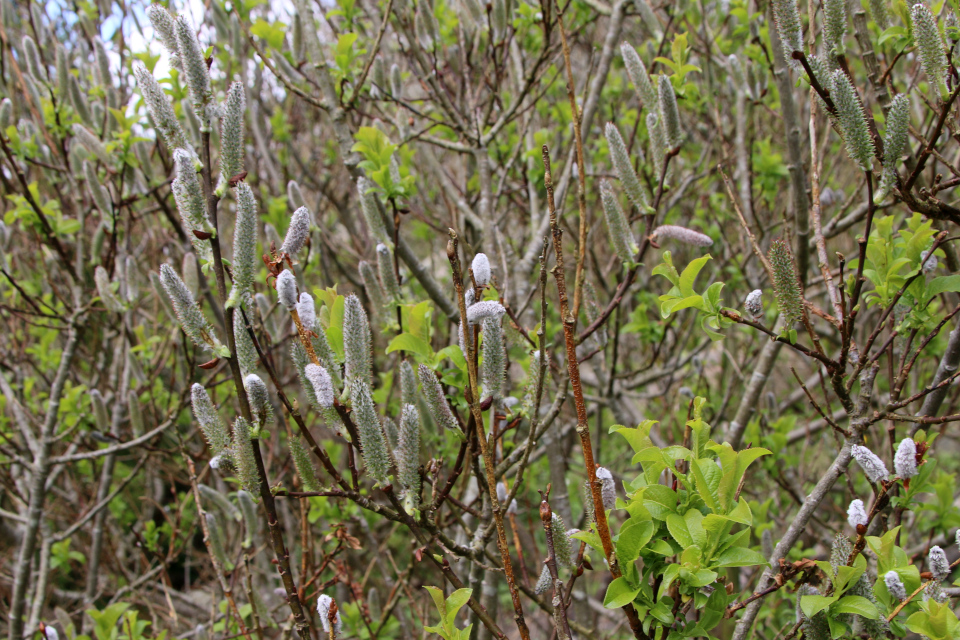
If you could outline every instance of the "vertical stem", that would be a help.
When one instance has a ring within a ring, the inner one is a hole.
[[[557,635],[560,640],[567,640],[571,637],[563,589],[563,583],[559,580],[553,536],[552,519],[552,512],[549,502],[550,487],[548,486],[547,491],[542,493],[542,499],[539,509],[540,518],[545,532],[548,554],[545,561],[553,581],[554,587],[553,604],[555,608],[555,620]],[[565,531],[560,533],[565,536]]]
[[[595,519],[605,555],[609,563],[611,575],[616,579],[622,575],[617,563],[601,494],[601,484],[596,475],[596,466],[592,451],[592,446],[576,351],[575,320],[570,310],[565,281],[562,245],[562,232],[557,220],[548,146],[544,145],[542,149],[542,155],[545,172],[545,183],[556,261],[554,272],[560,303],[560,313],[563,324],[568,372],[573,391],[577,416],[577,433],[580,439],[586,472],[595,508]],[[624,610],[636,639],[647,638],[641,627],[637,613],[632,606],[624,606]]]

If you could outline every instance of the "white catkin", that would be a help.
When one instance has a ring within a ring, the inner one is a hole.
[[[488,317],[483,320],[482,329],[483,333],[481,375],[483,395],[499,399],[503,397],[506,374],[506,351],[502,329],[499,317]]]
[[[258,263],[256,252],[258,209],[252,190],[246,182],[239,182],[235,188],[236,206],[236,222],[235,226],[232,267],[233,284],[226,304],[227,308],[236,307],[243,304],[249,308],[252,304],[253,285]]]
[[[203,50],[195,32],[185,16],[181,15],[176,19],[174,29],[181,61],[186,78],[186,83],[190,93],[196,113],[201,119],[201,128],[205,131],[209,130],[209,118],[207,114],[207,106],[212,98],[211,81],[209,71],[203,55]]]
[[[899,601],[906,599],[907,595],[906,590],[897,572],[893,570],[890,570],[884,576],[884,582],[890,595],[894,598]]]
[[[748,313],[755,318],[759,317],[763,314],[762,295],[762,290],[756,289],[749,293],[745,301],[744,306]]]
[[[288,310],[294,310],[298,302],[298,295],[296,278],[292,272],[288,270],[284,270],[278,276],[276,280],[276,289],[278,296],[279,303]]]
[[[534,592],[538,595],[540,595],[547,591],[553,584],[552,577],[548,567],[544,564],[540,575],[535,586]]]
[[[506,487],[503,482],[498,482],[496,485],[496,489],[497,499],[501,504],[505,502],[508,496],[508,492]]]
[[[225,188],[231,178],[240,174],[244,168],[244,148],[243,143],[245,100],[245,92],[242,82],[234,82],[230,87],[227,96],[224,115],[221,121],[220,144],[220,183],[218,190]]]
[[[488,318],[494,318],[498,320],[505,314],[506,310],[498,301],[481,301],[470,305],[467,309],[467,320],[469,324],[474,325]]]
[[[172,303],[181,327],[196,346],[213,351],[218,357],[229,357],[229,350],[221,344],[209,322],[199,309],[191,293],[179,276],[169,264],[163,264],[160,270],[160,281]]]
[[[869,521],[867,513],[865,509],[863,501],[859,499],[854,499],[850,504],[847,511],[848,519],[848,523],[855,529],[860,525],[866,526]]]
[[[261,426],[274,422],[274,414],[267,387],[261,378],[255,374],[251,373],[246,376],[243,381],[252,413],[257,424]]]
[[[601,180],[600,187],[601,199],[610,238],[617,255],[622,262],[629,262],[633,260],[639,250],[636,240],[630,228],[629,223],[621,206],[609,183],[605,180]]]
[[[944,580],[950,574],[950,564],[943,549],[939,546],[935,545],[930,548],[928,555],[928,566],[934,578],[938,581]]]
[[[300,207],[294,213],[292,217],[283,243],[280,249],[280,253],[286,253],[292,256],[300,251],[309,235],[310,222],[312,215],[310,211],[305,207]]]
[[[601,482],[601,496],[604,509],[607,510],[614,509],[616,505],[616,488],[614,479],[610,471],[604,467],[597,467],[596,472],[596,476]]]
[[[853,445],[851,452],[853,457],[857,462],[871,482],[875,483],[888,477],[889,473],[885,465],[882,460],[866,447],[859,445]]]
[[[627,148],[619,131],[613,123],[607,123],[605,130],[613,166],[628,197],[641,213],[652,212],[648,195],[645,188],[641,183],[632,165]]]
[[[390,462],[383,430],[366,381],[360,377],[352,380],[351,397],[355,414],[355,420],[359,436],[362,456],[372,479],[381,486],[385,486],[388,482],[388,474]]]
[[[187,149],[191,148],[173,108],[172,103],[155,78],[139,60],[133,64],[133,71],[149,114],[160,135],[170,149],[180,148]]]
[[[894,466],[895,472],[901,479],[908,479],[917,475],[918,471],[916,461],[916,456],[917,450],[915,442],[910,438],[906,438],[900,442],[894,457]]]
[[[803,42],[802,25],[796,0],[773,0],[773,11],[777,29],[781,40],[786,61],[794,68],[798,68],[801,64],[791,56],[795,51],[803,51]]]
[[[694,230],[679,226],[673,225],[663,225],[656,228],[652,235],[658,239],[669,239],[699,247],[705,247],[713,245],[713,241],[709,236]]]
[[[432,370],[424,364],[419,364],[418,375],[422,391],[432,418],[441,427],[451,430],[459,430],[457,421],[447,402],[443,389]]]
[[[234,336],[236,352],[242,375],[246,375],[255,372],[258,366],[259,358],[256,349],[243,321],[242,317],[238,316],[235,320],[234,327]]]
[[[332,407],[334,403],[334,392],[332,380],[328,372],[325,368],[315,364],[311,363],[306,365],[305,370],[305,376],[311,385],[318,403],[324,407]]]
[[[95,269],[94,278],[100,300],[109,312],[120,313],[124,311],[125,307],[123,303],[113,290],[111,281],[107,272],[102,266],[98,265]]]
[[[301,292],[296,307],[297,313],[303,326],[309,331],[314,331],[316,326],[316,309],[313,297],[308,292]]]
[[[483,253],[477,253],[472,260],[471,267],[473,271],[474,280],[478,286],[485,286],[489,284],[491,279],[491,267],[488,257]]]
[[[150,4],[147,9],[147,14],[152,25],[161,42],[171,56],[171,65],[176,68],[180,68],[179,53],[179,46],[176,38],[175,29],[175,21],[168,11],[161,4]]]
[[[329,613],[333,599],[329,596],[325,594],[318,597],[317,608],[318,615],[324,632],[328,634],[332,631],[329,617]],[[336,637],[342,633],[342,623],[339,608],[335,615],[333,626],[333,630]]]
[[[371,369],[371,336],[369,322],[365,311],[359,299],[354,295],[350,295],[345,299],[343,319],[343,337],[345,361],[345,379],[351,388],[357,378],[368,385],[372,384]]]
[[[824,34],[826,42],[829,46],[831,51],[834,55],[839,56],[844,53],[844,38],[846,34],[847,26],[846,4],[845,0],[823,0],[824,22]]]
[[[174,154],[174,160],[177,176],[172,182],[171,187],[184,229],[192,244],[198,257],[205,260],[213,259],[210,241],[197,238],[195,231],[213,234],[215,230],[207,217],[205,203],[201,186],[197,177],[196,157],[192,152],[185,149],[175,149]]]
[[[385,244],[381,243],[376,246],[377,260],[377,268],[379,276],[379,280],[382,285],[384,298],[389,303],[395,303],[401,300],[400,284],[396,274],[393,253],[390,248]]]
[[[950,94],[946,84],[946,78],[948,67],[948,63],[942,38],[935,17],[929,8],[921,3],[915,3],[911,10],[911,14],[913,25],[913,34],[923,69],[931,81],[938,89],[941,99],[946,100]]]

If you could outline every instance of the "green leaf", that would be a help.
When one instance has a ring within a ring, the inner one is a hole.
[[[270,47],[279,50],[283,45],[285,34],[285,24],[281,22],[270,22],[262,18],[258,18],[250,28],[252,34],[266,41]]]
[[[928,283],[926,289],[928,297],[932,297],[947,292],[960,292],[960,275],[953,275],[949,276],[943,276],[935,278]]]
[[[386,353],[390,353],[400,350],[410,352],[415,354],[425,362],[431,362],[434,357],[434,353],[430,345],[420,338],[412,334],[404,332],[393,338],[387,348]]]
[[[712,257],[708,254],[690,262],[680,275],[678,285],[681,293],[684,297],[688,297],[694,295],[693,285],[696,278],[699,273],[705,265]]]
[[[718,555],[710,565],[717,568],[754,566],[767,564],[767,561],[761,553],[745,547],[732,547]]]
[[[621,565],[633,563],[639,556],[641,549],[651,540],[656,528],[651,520],[638,520],[632,517],[622,526],[616,545],[616,555]]]
[[[668,513],[676,513],[677,495],[675,491],[663,485],[652,485],[644,488],[642,496],[644,506],[648,509],[652,516],[657,519],[663,520]]]
[[[615,609],[623,607],[631,603],[640,591],[640,587],[634,587],[623,577],[619,577],[610,583],[605,594],[603,604],[605,608],[611,609]]]
[[[860,596],[850,595],[846,595],[833,605],[830,609],[831,613],[854,614],[870,619],[878,619],[879,613],[875,605],[865,598]]]
[[[801,596],[800,605],[803,612],[808,618],[812,618],[819,612],[827,609],[837,600],[837,596],[830,597],[818,595]]]
[[[665,521],[668,529],[673,538],[684,548],[694,546],[694,540],[688,529],[686,521],[680,516],[674,513],[666,515]]]

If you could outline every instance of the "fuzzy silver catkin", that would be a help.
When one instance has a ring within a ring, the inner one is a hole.
[[[855,529],[859,526],[866,526],[869,521],[867,513],[865,509],[863,501],[859,499],[854,499],[850,504],[847,511],[848,523]]]
[[[75,138],[86,150],[107,166],[111,166],[111,159],[107,152],[105,147],[99,138],[85,126],[79,123],[74,123],[72,130]]]
[[[607,123],[605,130],[612,162],[616,173],[628,197],[641,213],[648,213],[653,211],[645,188],[641,183],[632,165],[627,148],[616,126],[612,123]]]
[[[882,460],[866,447],[859,445],[853,445],[851,449],[851,453],[853,457],[862,469],[869,480],[873,483],[886,479],[890,474]]]
[[[213,351],[219,357],[229,357],[229,350],[221,344],[209,322],[198,308],[192,295],[175,271],[167,264],[163,264],[160,270],[160,281],[166,292],[173,306],[181,327],[196,346]]]
[[[319,411],[324,408],[319,404],[312,384],[306,374],[306,367],[311,363],[304,347],[298,339],[291,342],[290,351],[291,359],[297,372],[300,383],[309,403]]]
[[[107,272],[102,266],[98,265],[95,270],[94,279],[100,299],[109,312],[120,313],[125,310],[124,304],[112,289],[112,285]]]
[[[238,315],[235,319],[234,326],[234,338],[236,353],[241,372],[245,376],[256,371],[259,359],[256,349],[243,321],[242,317]]]
[[[491,279],[491,266],[488,257],[483,253],[477,253],[472,260],[471,267],[476,284],[481,287],[489,284]]]
[[[211,551],[225,570],[229,570],[233,568],[233,564],[228,557],[225,548],[224,534],[216,517],[210,513],[206,513],[205,517]]]
[[[881,179],[874,197],[874,204],[881,204],[896,183],[897,177],[897,168],[907,144],[909,132],[909,114],[910,100],[906,94],[899,94],[894,99],[886,119],[886,129],[884,139],[884,158]]]
[[[296,308],[298,301],[297,285],[296,278],[290,270],[285,270],[280,273],[276,279],[276,289],[278,296],[279,303],[288,310],[292,310]]]
[[[397,465],[397,478],[404,493],[404,505],[407,510],[414,510],[419,508],[419,467],[421,420],[419,412],[414,404],[403,404],[398,431],[398,442],[395,454]]]
[[[744,307],[749,314],[755,318],[759,317],[763,314],[762,295],[762,291],[759,289],[755,289],[749,293],[745,300]]]
[[[303,491],[312,492],[320,491],[321,487],[317,474],[316,469],[308,452],[304,446],[299,435],[295,434],[289,439],[289,444],[291,452],[291,457],[300,479]]]
[[[889,25],[889,21],[886,4],[883,0],[869,0],[870,12],[875,22],[881,31],[886,29]]]
[[[604,508],[606,510],[614,509],[616,505],[616,488],[614,479],[610,471],[604,467],[597,467],[596,472],[596,477],[601,483],[601,496]]]
[[[275,417],[267,386],[260,377],[255,374],[249,374],[244,378],[243,382],[248,398],[251,411],[256,422],[261,427],[266,424],[274,422]]]
[[[506,312],[505,308],[498,301],[481,301],[470,305],[467,309],[467,320],[469,324],[474,325],[488,318],[494,318],[499,320]]]
[[[89,162],[84,161],[83,166],[84,179],[89,192],[94,203],[104,218],[112,227],[112,222],[113,206],[109,192],[101,183],[97,175],[94,165]]]
[[[504,388],[506,376],[506,351],[500,317],[488,317],[483,320],[482,327],[483,334],[482,351],[483,359],[481,365],[481,378],[484,398],[489,396],[500,400],[504,394]]]
[[[102,395],[98,389],[93,389],[89,392],[89,396],[97,429],[102,433],[106,433],[110,431],[110,418]]]
[[[682,141],[681,122],[676,97],[672,83],[667,75],[660,74],[658,84],[658,94],[659,108],[666,141],[670,150],[679,147]]]
[[[921,3],[915,3],[911,10],[911,14],[913,25],[913,37],[918,49],[921,64],[931,83],[936,86],[940,94],[941,99],[946,100],[949,96],[949,91],[946,84],[946,78],[948,70],[948,63],[942,38],[935,17],[928,7]]]
[[[124,260],[125,287],[124,298],[131,303],[135,302],[139,296],[141,278],[141,274],[135,257],[129,254]]]
[[[232,451],[238,477],[244,490],[248,491],[253,496],[259,496],[259,485],[260,481],[251,439],[251,425],[245,418],[238,416],[234,422]]]
[[[324,594],[318,597],[317,608],[318,616],[320,620],[324,633],[329,635],[331,631],[331,623],[329,613],[333,599],[329,596]],[[342,634],[342,624],[339,607],[334,617],[333,626],[334,638]]]
[[[316,309],[313,297],[308,292],[301,292],[296,307],[298,315],[303,326],[309,331],[314,331],[316,323]]]
[[[43,82],[45,85],[47,81],[47,76],[45,68],[41,61],[36,43],[30,35],[25,35],[21,40],[23,56],[27,72],[38,82]]]
[[[639,250],[636,240],[630,228],[625,214],[612,188],[606,180],[601,180],[600,185],[601,199],[611,241],[617,255],[622,262],[631,262]]]
[[[92,126],[94,122],[85,93],[76,77],[71,75],[69,80],[70,84],[69,86],[70,102],[82,122],[88,126]]]
[[[306,365],[304,369],[305,375],[311,386],[318,404],[323,407],[332,407],[334,403],[334,395],[333,382],[327,369],[315,364],[311,363]]]
[[[300,207],[293,214],[283,243],[280,249],[280,253],[286,253],[293,256],[300,251],[309,235],[310,222],[312,217],[311,212],[305,207]]]
[[[386,308],[386,301],[385,292],[374,267],[369,263],[365,261],[360,261],[358,267],[364,289],[374,311],[380,310]]]
[[[400,363],[399,372],[401,395],[401,407],[409,404],[417,406],[417,380],[412,367],[409,361],[405,359]]]
[[[391,66],[389,79],[390,83],[390,90],[394,99],[400,99],[402,96],[402,90],[403,86],[402,79],[402,73],[398,65],[394,63]],[[366,184],[367,188],[371,187],[370,183],[364,179],[360,179],[367,183]],[[360,192],[361,194],[365,193],[365,189],[360,186]],[[358,180],[358,188],[360,185],[360,180]]]
[[[127,394],[127,406],[131,432],[134,438],[142,436],[145,432],[145,425],[142,410],[142,408],[137,391],[130,389]]]
[[[244,524],[244,530],[245,534],[243,540],[242,547],[247,550],[256,544],[257,533],[259,530],[259,523],[256,516],[256,504],[254,499],[249,492],[241,489],[237,493],[237,498]]]
[[[935,254],[931,254],[930,250],[926,250],[921,253],[920,257],[921,269],[923,273],[931,273],[935,271],[939,263],[939,259]]]
[[[0,103],[0,130],[5,132],[7,128],[11,126],[13,118],[13,102],[8,98],[4,98]]]
[[[797,68],[801,65],[793,57],[793,53],[798,51],[803,52],[803,37],[801,20],[796,0],[773,0],[773,11],[777,29],[782,45],[786,60],[790,66]]]
[[[370,181],[361,176],[357,181],[361,212],[370,234],[375,239],[379,242],[392,247],[392,241],[379,211],[376,199],[375,187]]]
[[[890,570],[884,576],[884,582],[890,595],[894,598],[899,601],[906,599],[907,595],[906,590],[897,572],[893,570]]]
[[[498,482],[496,485],[496,493],[498,502],[502,505],[506,502],[508,496],[508,492],[506,486],[503,482]]]
[[[235,188],[236,206],[236,221],[234,233],[232,288],[226,303],[227,308],[236,307],[242,304],[248,307],[252,305],[253,284],[258,262],[256,252],[258,214],[256,201],[251,188],[246,182],[239,182]]]
[[[177,176],[172,183],[171,187],[186,234],[190,239],[199,258],[206,260],[212,259],[212,251],[209,241],[200,239],[195,235],[194,231],[213,234],[215,230],[207,217],[205,203],[201,186],[197,177],[196,156],[191,152],[185,149],[178,149],[173,152]]]
[[[379,276],[379,280],[383,287],[383,294],[388,304],[400,302],[401,298],[400,287],[394,267],[394,260],[393,253],[387,245],[381,243],[376,246],[377,260],[377,268]]]
[[[699,247],[705,247],[713,245],[713,241],[709,236],[691,229],[679,226],[671,225],[663,225],[654,230],[652,235],[658,239],[669,239]]]
[[[550,528],[552,535],[555,558],[558,565],[569,567],[573,567],[575,563],[575,558],[572,547],[571,541],[567,534],[567,530],[563,520],[559,514],[553,511]]]
[[[175,32],[175,21],[168,11],[161,4],[151,4],[147,9],[147,14],[156,34],[158,35],[161,42],[171,56],[171,65],[176,68],[180,68],[179,46],[177,40]]]
[[[838,70],[833,73],[833,89],[831,94],[838,113],[838,123],[846,145],[847,152],[862,171],[870,171],[874,149],[872,140],[867,124],[865,115],[855,89],[851,83],[849,78],[842,70]]]
[[[187,124],[191,139],[195,142],[199,143],[201,140],[201,132],[202,124],[191,102],[183,101],[181,105],[182,112]]]
[[[108,89],[112,89],[112,77],[110,69],[110,64],[106,49],[103,42],[99,37],[94,37],[93,41],[95,68],[98,84]]]
[[[228,453],[231,445],[230,436],[226,426],[221,419],[205,388],[198,383],[194,383],[191,388],[191,402],[194,415],[213,455],[218,456]]]
[[[184,16],[180,14],[175,22],[175,33],[180,57],[186,79],[186,83],[196,112],[201,122],[201,131],[209,131],[210,121],[207,108],[212,98],[211,82],[208,68],[204,58],[203,51],[195,31]]]
[[[929,568],[935,580],[940,581],[944,580],[950,574],[950,564],[944,551],[940,546],[935,545],[930,548],[927,559]]]
[[[217,190],[222,194],[231,178],[241,173],[244,168],[244,150],[243,143],[245,100],[244,88],[242,82],[233,82],[227,94],[224,116],[221,120],[220,143],[220,183]]]
[[[174,110],[173,105],[154,77],[140,61],[133,64],[134,75],[149,114],[160,135],[170,149],[182,148],[192,150]]]
[[[824,22],[824,34],[826,41],[833,55],[838,56],[843,55],[844,51],[844,39],[847,29],[847,25],[846,4],[845,0],[823,0]]]
[[[212,504],[223,513],[224,516],[231,520],[238,522],[242,521],[242,515],[240,511],[224,494],[209,486],[204,484],[199,484],[198,488],[202,498]]]
[[[327,370],[333,382],[335,389],[341,387],[343,383],[336,354],[335,354],[328,341],[327,336],[323,328],[318,323],[315,327],[315,335],[310,339],[315,352],[320,362]]]
[[[545,563],[542,568],[541,573],[536,583],[534,591],[536,595],[540,595],[546,592],[553,584],[552,576],[547,565]]]
[[[443,428],[458,431],[459,429],[457,421],[448,404],[442,388],[433,371],[424,364],[420,364],[418,370],[418,376],[423,394],[431,416],[436,424]]]
[[[381,486],[385,486],[388,482],[388,475],[390,462],[383,430],[366,379],[356,376],[351,382],[351,399],[355,415],[355,421],[358,429],[362,456],[372,479]]]
[[[906,438],[900,442],[894,457],[894,466],[895,472],[901,479],[908,479],[917,475],[918,471],[916,461],[916,456],[917,450],[915,442],[910,438]]]
[[[345,299],[343,319],[343,335],[345,362],[345,379],[348,385],[352,388],[354,381],[359,379],[367,385],[372,384],[371,371],[371,336],[368,318],[358,297],[352,294]]]
[[[643,106],[649,109],[654,109],[658,102],[657,94],[650,80],[649,75],[640,57],[633,46],[625,41],[621,43],[621,54],[627,74]]]
[[[378,55],[374,60],[371,69],[370,81],[371,85],[369,90],[370,96],[373,100],[379,100],[383,99],[388,85],[386,70],[382,57]]]

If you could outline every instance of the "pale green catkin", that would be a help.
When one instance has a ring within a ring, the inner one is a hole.
[[[206,513],[205,518],[207,526],[208,538],[212,552],[222,566],[224,570],[228,571],[233,569],[234,565],[229,559],[226,552],[224,534],[216,517],[210,513]]]
[[[379,276],[379,280],[383,286],[383,291],[388,302],[395,304],[401,300],[400,287],[399,282],[394,267],[394,260],[393,253],[387,245],[382,243],[377,245],[376,249],[377,255],[377,267]]]
[[[641,183],[634,169],[630,159],[629,153],[621,135],[614,123],[607,123],[605,130],[613,166],[628,197],[641,213],[652,213],[649,197],[645,188]]]
[[[790,327],[803,318],[803,298],[791,250],[788,244],[782,237],[777,237],[771,244],[768,257],[772,267],[774,276],[774,288],[780,312],[784,317],[784,323],[786,327]]]
[[[223,513],[224,516],[231,520],[238,522],[242,521],[242,515],[240,511],[224,494],[209,486],[204,484],[199,484],[198,488],[203,499],[212,504]]]
[[[481,379],[484,397],[492,397],[496,400],[503,398],[507,364],[506,351],[500,317],[485,317],[482,323],[483,338],[482,345]]]
[[[88,152],[94,156],[106,166],[111,166],[111,157],[109,156],[103,143],[91,130],[79,123],[74,123],[73,128],[73,134],[75,138]]]
[[[89,192],[94,203],[104,218],[112,225],[113,206],[109,192],[101,183],[93,164],[89,162],[84,162],[83,166],[84,174],[84,178]]]
[[[886,29],[889,24],[889,20],[885,0],[869,0],[870,12],[876,24],[881,31]]]
[[[826,41],[833,55],[838,56],[843,55],[844,51],[844,39],[846,35],[847,25],[846,4],[845,0],[823,0],[824,20],[824,33]]]
[[[252,305],[253,284],[258,265],[256,250],[258,215],[257,205],[252,190],[246,182],[239,182],[235,188],[236,208],[236,222],[234,232],[232,288],[226,304],[227,308],[243,305],[249,309]]]
[[[355,382],[359,379],[369,386],[372,382],[371,371],[371,337],[369,324],[366,313],[359,299],[354,295],[350,295],[345,299],[343,319],[343,337],[345,360],[345,379],[351,390]]]
[[[243,140],[245,104],[245,96],[243,84],[238,81],[231,85],[227,95],[224,115],[221,120],[220,141],[220,175],[217,190],[220,196],[224,193],[231,178],[240,174],[244,169],[244,155]]]
[[[365,291],[374,311],[380,310],[386,308],[386,296],[381,283],[374,267],[369,263],[365,261],[360,261],[358,268]]]
[[[417,406],[417,378],[409,361],[405,359],[400,363],[400,370],[401,406],[409,404]]]
[[[633,46],[624,41],[621,45],[621,53],[628,76],[643,106],[649,109],[655,109],[658,102],[657,94],[650,80],[649,75],[640,57]]]
[[[229,455],[231,444],[230,436],[226,426],[220,417],[205,388],[198,383],[194,383],[191,388],[191,400],[193,412],[211,451],[214,456]]]
[[[255,374],[250,374],[246,375],[243,382],[247,395],[253,417],[258,426],[262,427],[269,423],[273,423],[275,419],[273,408],[270,399],[269,391],[261,378]]]
[[[118,296],[113,291],[109,275],[102,266],[98,265],[95,269],[94,278],[95,284],[101,301],[108,311],[115,313],[120,313],[125,310],[125,306]]]
[[[355,420],[359,435],[362,456],[372,479],[381,486],[388,484],[388,476],[390,464],[390,459],[383,430],[366,380],[358,377],[351,380],[351,399],[355,415]]]
[[[212,260],[212,250],[209,240],[203,240],[197,237],[193,232],[213,233],[215,230],[207,217],[203,193],[197,176],[196,157],[192,152],[184,149],[176,149],[174,153],[174,163],[176,167],[177,176],[171,185],[171,189],[183,224],[185,233],[191,241],[198,257],[203,260]]]
[[[446,429],[459,431],[458,423],[447,402],[443,389],[432,370],[424,364],[420,364],[418,370],[418,376],[424,397],[431,416],[436,424]]]
[[[680,146],[682,139],[679,111],[673,86],[668,76],[660,74],[658,84],[658,94],[660,115],[665,139],[668,147],[665,151],[673,150]]]
[[[131,389],[127,395],[127,404],[131,433],[134,438],[142,436],[145,432],[145,426],[141,403],[140,404],[139,396],[136,391]]]
[[[245,535],[242,544],[243,549],[248,549],[256,544],[257,534],[259,530],[259,522],[256,516],[256,501],[250,493],[242,489],[237,492],[238,503],[243,517]]]
[[[864,112],[856,91],[847,75],[841,70],[836,70],[833,75],[833,86],[832,97],[838,113],[838,120],[840,129],[845,141],[847,152],[862,171],[869,171],[871,167],[874,148]]]
[[[80,85],[79,81],[76,77],[71,75],[69,81],[70,102],[80,119],[86,126],[93,126],[93,119],[85,92]]]
[[[176,19],[174,29],[179,52],[184,71],[187,86],[197,115],[201,122],[201,131],[209,131],[210,121],[207,108],[212,99],[211,80],[201,45],[193,28],[187,21],[186,17],[182,15]]]
[[[196,346],[210,350],[219,357],[229,357],[229,351],[218,339],[213,328],[197,306],[194,298],[179,276],[169,264],[163,264],[160,270],[160,281],[172,303],[180,325],[183,330]]]
[[[633,260],[639,250],[637,243],[630,228],[625,214],[617,198],[609,184],[606,180],[601,180],[600,187],[602,204],[611,241],[617,255],[622,262],[629,262]]]
[[[404,404],[402,410],[398,431],[398,442],[395,454],[398,472],[397,476],[404,495],[405,508],[411,510],[419,508],[419,464],[421,421],[417,408],[412,404]]]
[[[907,144],[909,132],[909,117],[910,101],[908,95],[901,93],[895,97],[886,118],[886,130],[884,138],[884,159],[881,179],[874,197],[874,203],[880,205],[897,182],[897,168]]]
[[[655,180],[659,181],[664,169],[665,164],[667,143],[658,114],[652,111],[645,118],[649,139],[649,151],[653,158],[654,172]],[[669,180],[669,174],[667,172],[665,182]]]
[[[787,61],[793,68],[800,68],[800,63],[792,57],[793,52],[803,51],[803,37],[801,20],[796,0],[773,0],[773,11],[777,29],[783,47],[783,51]]]
[[[89,393],[90,403],[92,408],[97,429],[104,434],[110,432],[111,423],[104,399],[100,391],[96,389],[92,389]]]
[[[557,564],[566,567],[573,567],[575,563],[575,559],[570,538],[568,536],[564,521],[559,514],[553,512],[550,526],[552,535],[555,557]]]
[[[256,372],[259,360],[256,348],[247,330],[242,317],[238,313],[235,318],[234,327],[234,334],[236,353],[241,372],[245,376],[248,374]],[[246,311],[249,315],[250,310]]]
[[[946,79],[948,68],[948,63],[942,38],[935,17],[928,7],[921,3],[913,4],[911,11],[913,26],[913,34],[923,69],[931,81],[938,89],[941,99],[946,100],[949,96],[949,91],[946,84]]]
[[[314,330],[316,335],[310,339],[315,352],[322,365],[326,369],[332,380],[335,388],[343,387],[343,382],[337,357],[330,345],[323,327],[318,323]]]
[[[251,425],[244,417],[237,417],[234,423],[232,450],[238,477],[244,490],[248,491],[252,497],[258,497],[260,480],[253,449],[253,444],[251,440]]]
[[[41,61],[38,48],[35,41],[29,35],[25,35],[21,41],[23,56],[27,72],[38,82],[47,84],[47,76],[45,68]]]
[[[321,487],[316,471],[309,453],[304,446],[299,435],[292,435],[289,440],[291,454],[297,473],[300,478],[303,491],[312,492],[320,491]]]
[[[179,51],[179,47],[175,31],[175,21],[168,11],[161,4],[151,4],[147,9],[147,13],[150,21],[156,33],[164,47],[166,48],[171,58],[171,65],[176,68],[181,69]]]
[[[369,232],[377,241],[386,245],[392,247],[392,241],[390,237],[378,208],[373,184],[365,178],[361,177],[357,182],[361,212],[366,223]]]

